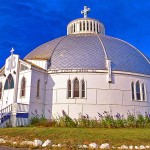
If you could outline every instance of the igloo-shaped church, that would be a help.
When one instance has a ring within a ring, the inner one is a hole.
[[[0,122],[1,126],[10,118],[12,122],[12,126],[24,125],[28,122],[28,118],[36,111],[40,114],[44,113],[46,117],[51,117],[57,114],[61,114],[63,109],[70,117],[78,118],[79,113],[83,114],[87,114],[92,117],[97,116],[97,112],[101,113],[105,111],[108,111],[115,115],[118,112],[122,114],[127,114],[127,112],[132,110],[143,113],[150,111],[150,59],[145,56],[136,48],[123,40],[105,35],[105,27],[100,21],[86,17],[90,9],[85,6],[82,12],[84,14],[84,18],[74,20],[67,25],[67,36],[60,37],[44,44],[31,51],[22,61],[19,57],[19,55],[13,54],[13,50],[12,48],[10,57],[6,59],[6,64],[0,69]]]

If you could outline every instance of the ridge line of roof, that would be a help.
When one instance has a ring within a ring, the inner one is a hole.
[[[61,40],[57,43],[53,50],[49,59],[51,58],[54,52],[60,43],[61,42],[67,37],[69,36],[63,36]]]
[[[32,50],[29,54],[27,54],[23,60],[26,60],[29,55],[34,51],[36,51],[36,50],[44,45],[57,39],[64,38],[66,36],[62,36],[57,38],[46,42]],[[60,41],[61,41],[61,40],[60,39]],[[46,58],[46,60],[47,60],[47,59]]]
[[[102,46],[106,59],[108,59],[108,56],[104,45],[98,33],[97,35],[96,35],[99,41]]]

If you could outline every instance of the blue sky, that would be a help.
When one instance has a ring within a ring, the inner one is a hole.
[[[83,17],[80,13],[84,6],[86,5],[91,8],[91,12],[89,13],[89,17],[97,19],[101,21],[105,26],[107,35],[119,38],[124,40],[136,47],[147,56],[150,57],[150,1],[148,0],[0,0],[0,68],[4,65],[6,58],[10,55],[10,51],[13,46],[15,50],[15,54],[19,54],[22,59],[31,51],[38,46],[46,42],[61,36],[66,35],[66,27],[68,23],[74,19],[78,18]]]

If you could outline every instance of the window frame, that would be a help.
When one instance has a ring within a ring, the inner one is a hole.
[[[73,82],[73,98],[80,98],[80,83],[78,79],[79,78],[75,78]],[[76,90],[77,89],[79,90]]]
[[[36,98],[40,98],[40,79],[38,79],[37,82],[36,94]]]
[[[133,100],[135,100],[135,91],[134,82],[132,82],[131,85],[132,99]]]
[[[21,90],[20,97],[25,97],[26,93],[26,78],[24,76],[21,81]],[[23,94],[24,94],[24,95],[23,96]]]
[[[141,100],[141,95],[140,82],[138,80],[136,83],[136,88],[135,86],[136,92],[136,100],[139,101]]]
[[[4,90],[7,90],[14,89],[14,80],[12,75],[10,73],[7,77],[6,82],[5,80]]]
[[[82,79],[81,82],[81,98],[86,98],[86,83],[84,79]],[[83,87],[84,84],[84,89]],[[83,93],[84,91],[84,95]]]
[[[142,90],[142,100],[145,101],[146,101],[146,95],[145,84],[143,82],[141,86]]]
[[[67,98],[72,98],[72,84],[70,78],[67,82]]]

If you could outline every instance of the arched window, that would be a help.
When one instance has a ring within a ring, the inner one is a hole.
[[[14,87],[14,82],[13,78],[11,74],[10,73],[6,80],[4,88],[4,90],[13,89]]]
[[[69,80],[68,83],[67,87],[68,85],[68,98],[71,98],[71,80]]]
[[[83,31],[85,31],[85,21],[83,21]]]
[[[144,101],[145,99],[145,88],[143,83],[142,85],[142,97]]]
[[[0,100],[2,97],[2,82],[0,82]]]
[[[87,31],[89,31],[89,22],[87,20]]]
[[[132,81],[131,85],[132,95],[132,100],[136,99],[135,98],[134,93],[134,83]]]
[[[141,99],[140,92],[140,86],[139,82],[140,81],[136,82],[136,94],[137,100],[140,100]]]
[[[37,90],[36,97],[39,98],[40,94],[40,80],[38,80],[37,83]]]
[[[85,96],[85,81],[83,79],[81,83],[82,85],[82,98],[86,97]]]
[[[74,97],[79,97],[79,80],[76,78],[74,81]]]
[[[25,95],[26,82],[26,80],[23,76],[21,83],[21,97],[24,97]]]

